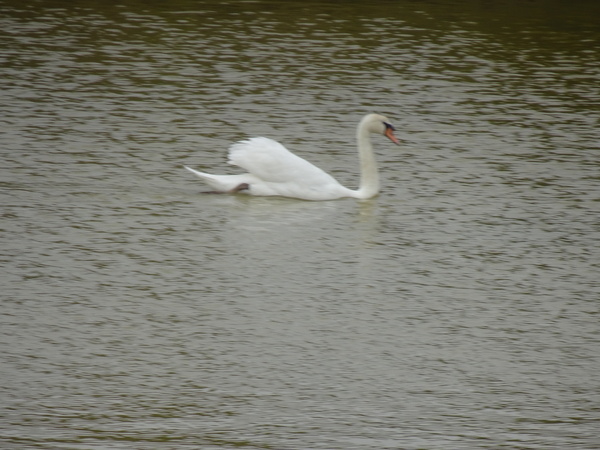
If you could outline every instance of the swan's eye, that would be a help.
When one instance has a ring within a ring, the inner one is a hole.
[[[387,130],[388,129],[392,129],[390,130],[395,131],[395,127],[391,124],[386,122],[383,122]]]

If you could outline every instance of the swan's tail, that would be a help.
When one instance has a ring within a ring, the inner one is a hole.
[[[189,167],[184,165],[183,167],[189,171],[195,174],[201,178],[204,179],[208,177],[210,177],[210,175],[193,169]]]
[[[239,189],[240,185],[244,183],[249,184],[252,180],[248,174],[232,175],[215,175],[202,172],[193,169],[185,165],[184,168],[193,173],[204,181],[209,186],[217,192],[230,192],[234,191],[237,192],[236,189]]]
[[[187,166],[183,167],[200,178],[209,186],[214,189],[220,190],[225,188],[219,180],[220,177],[206,173],[195,170]]]

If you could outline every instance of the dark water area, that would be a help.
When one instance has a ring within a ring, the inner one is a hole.
[[[599,448],[600,362],[599,304],[600,294],[600,3],[595,1],[376,1],[370,2],[0,1],[0,427],[0,449],[590,449]],[[240,173],[226,163],[229,144],[253,136],[272,137],[354,189],[359,181],[353,129],[368,112],[385,113],[395,124],[401,146],[373,139],[382,178],[382,194],[371,200],[306,201],[238,195],[202,195],[205,188],[183,165],[214,173]]]

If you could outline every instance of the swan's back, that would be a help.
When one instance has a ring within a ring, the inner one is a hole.
[[[332,182],[338,183],[332,176],[300,157],[290,152],[280,143],[271,139],[263,137],[257,137],[238,142],[232,145],[229,150],[229,163],[243,168],[253,175],[267,182],[276,183],[300,183],[304,186],[312,184],[328,184]]]
[[[354,195],[354,191],[347,189],[330,175],[302,158],[290,152],[281,144],[271,139],[263,137],[256,137],[233,144],[229,150],[229,163],[244,168],[254,180],[249,183],[249,194],[264,196],[275,195],[312,200],[324,200],[345,197]]]

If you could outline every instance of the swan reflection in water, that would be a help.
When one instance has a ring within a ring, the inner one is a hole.
[[[395,128],[386,117],[378,114],[368,114],[360,122],[357,128],[357,140],[361,175],[359,189],[355,190],[344,187],[334,178],[321,169],[289,151],[281,144],[269,138],[257,137],[235,143],[229,149],[229,163],[245,169],[248,173],[233,175],[214,175],[198,171],[185,166],[185,168],[198,176],[217,193],[243,193],[258,196],[281,196],[309,200],[329,200],[347,197],[362,199],[371,198],[378,194],[380,186],[377,165],[370,139],[370,134],[382,134],[396,144],[400,144],[394,133]]]

